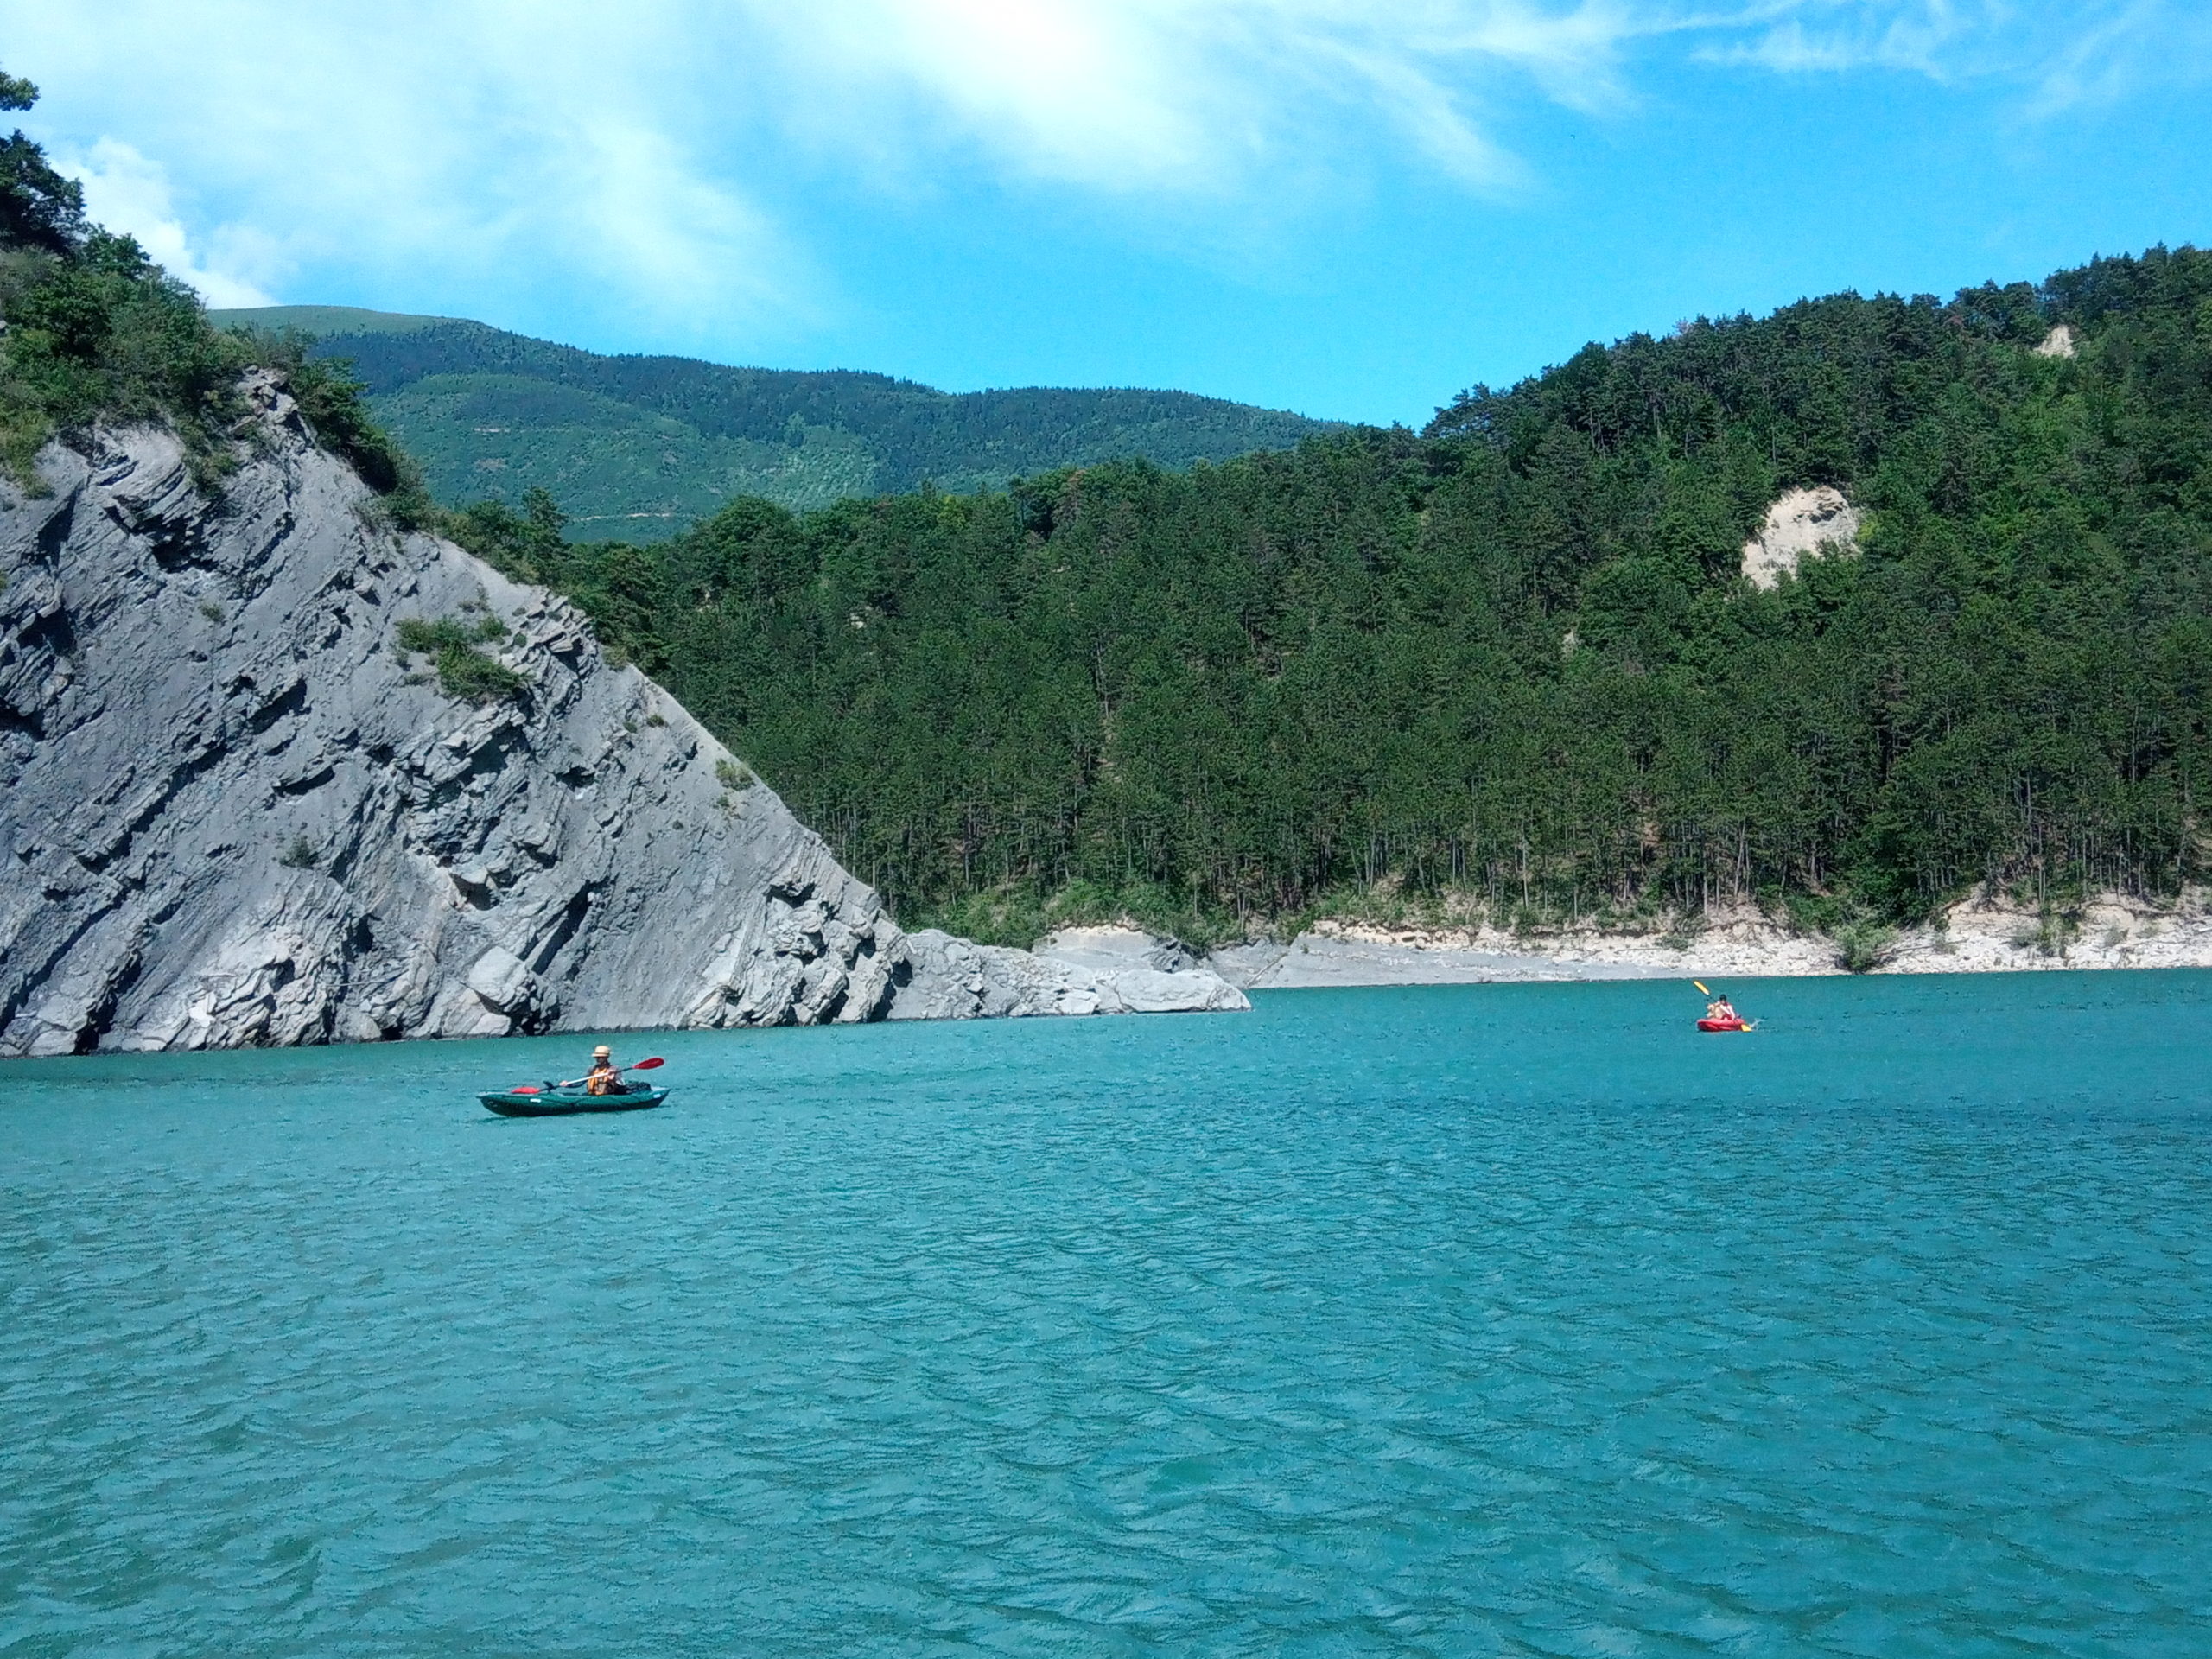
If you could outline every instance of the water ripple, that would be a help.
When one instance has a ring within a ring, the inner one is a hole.
[[[1756,1039],[1700,1042],[1673,988],[1637,984],[1273,995],[1251,1017],[664,1037],[677,1102],[644,1117],[507,1123],[481,1116],[469,1090],[561,1066],[575,1042],[11,1065],[0,1134],[0,1655],[871,1654],[2201,1655],[2212,1649],[2211,1103],[2196,1061],[2212,1030],[2212,975],[2137,975],[1737,987],[1769,1017]]]

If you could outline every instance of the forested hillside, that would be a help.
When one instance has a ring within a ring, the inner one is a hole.
[[[1983,880],[2056,906],[2086,887],[2169,891],[2203,874],[2212,749],[2212,257],[2183,248],[1939,299],[1840,296],[1597,347],[1508,391],[1465,393],[1422,434],[1367,429],[1183,474],[1135,461],[1058,471],[995,493],[920,492],[800,516],[745,501],[656,549],[564,547],[549,501],[530,519],[490,506],[465,518],[469,539],[582,595],[606,629],[751,760],[855,869],[907,910],[1019,936],[1045,914],[1126,906],[1199,933],[1383,888],[1522,918],[1637,910],[1694,915],[1712,901],[1755,898],[1822,925],[1911,914]],[[1770,592],[1738,575],[1739,547],[1782,490],[1839,485],[1868,518],[1859,555],[1815,561]],[[2034,351],[2063,322],[2077,344],[2072,357]]]
[[[603,356],[461,321],[321,306],[214,313],[217,322],[310,334],[314,357],[350,359],[378,417],[420,462],[433,495],[450,506],[485,498],[518,505],[531,488],[543,487],[561,500],[580,539],[657,540],[743,496],[760,496],[799,510],[921,485],[964,491],[1060,466],[1139,455],[1170,467],[1291,445],[1331,424],[1177,391],[1028,388],[954,395],[876,373],[742,369],[676,357]]]

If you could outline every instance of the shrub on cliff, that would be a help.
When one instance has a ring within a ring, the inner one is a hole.
[[[472,624],[453,618],[404,620],[398,624],[397,636],[402,653],[426,655],[432,659],[442,691],[456,699],[480,704],[499,700],[520,698],[529,689],[529,679],[479,649],[479,643],[505,639],[508,630],[494,618],[486,617]]]
[[[38,487],[32,461],[45,442],[103,421],[167,423],[182,437],[198,478],[210,483],[235,464],[230,434],[245,410],[235,391],[240,373],[252,365],[269,366],[282,373],[321,442],[350,461],[403,522],[421,522],[429,509],[413,467],[369,415],[359,388],[340,362],[308,362],[302,344],[213,327],[197,294],[152,261],[132,238],[112,234],[85,219],[81,188],[54,169],[37,144],[19,130],[0,143],[0,467],[27,488]],[[31,83],[0,72],[0,109],[28,109],[38,95]]]
[[[166,422],[175,426],[203,476],[225,470],[226,430],[242,411],[233,388],[253,356],[242,340],[211,329],[194,294],[148,259],[135,240],[94,229],[67,256],[22,245],[0,252],[0,312],[7,324],[0,375],[0,441],[8,468],[21,482],[32,482],[31,462],[40,447],[55,433],[82,429],[96,420]]]

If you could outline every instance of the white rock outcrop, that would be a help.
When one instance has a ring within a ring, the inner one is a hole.
[[[1179,944],[1126,926],[1091,926],[1063,929],[1039,943],[1033,952],[1038,959],[1092,975],[1116,1007],[1108,1011],[1153,1013],[1220,1011],[1248,1006],[1239,991]]]
[[[919,969],[889,1011],[892,1018],[938,1018],[1034,1013],[1068,1014],[1220,1012],[1248,1008],[1249,1000],[1211,966],[1200,964],[1174,943],[1124,928],[1085,928],[1053,934],[1033,952],[978,944],[932,930],[906,935],[907,950]]]
[[[876,897],[663,689],[604,659],[582,613],[547,591],[512,582],[447,541],[385,528],[377,500],[342,462],[317,448],[276,381],[247,377],[257,419],[247,457],[214,499],[195,486],[176,437],[157,429],[100,432],[79,451],[51,444],[38,460],[47,493],[0,489],[0,1056],[629,1027],[706,1027],[1245,1005],[1242,995],[1205,969],[1182,969],[1172,995],[1082,966],[898,929]],[[527,682],[521,696],[475,703],[445,695],[426,660],[402,652],[396,633],[404,620],[495,621],[505,632],[480,647]]]
[[[2076,344],[2074,334],[2069,325],[2061,323],[2053,327],[2044,340],[2032,349],[2035,355],[2050,358],[2070,359],[2076,355]]]
[[[1741,573],[1758,588],[1774,588],[1784,574],[1795,575],[1802,559],[1853,545],[1862,526],[1859,515],[1840,491],[1829,486],[1789,490],[1770,506],[1760,531],[1745,543],[1741,551]]]

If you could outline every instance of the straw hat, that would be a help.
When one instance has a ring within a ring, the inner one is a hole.
[[[593,1054],[594,1058],[611,1058],[611,1047],[603,1044],[594,1048]]]

